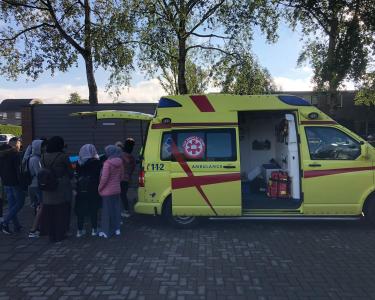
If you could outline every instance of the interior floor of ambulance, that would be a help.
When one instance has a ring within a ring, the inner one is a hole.
[[[239,122],[240,153],[241,157],[241,175],[242,209],[296,209],[300,207],[301,203],[299,154],[295,118],[293,112],[239,112],[238,118]]]

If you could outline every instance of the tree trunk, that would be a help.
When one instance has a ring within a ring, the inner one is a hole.
[[[84,39],[84,43],[85,55],[84,55],[86,70],[87,81],[89,90],[89,104],[98,104],[97,86],[95,80],[93,63],[92,52],[91,28],[91,12],[89,0],[84,0],[85,14],[85,19],[84,24],[85,22],[84,32],[85,34]]]
[[[97,86],[96,83],[94,75],[94,71],[92,58],[90,54],[88,57],[85,57],[86,74],[87,78],[87,82],[89,90],[89,103],[92,104],[98,104]]]
[[[329,92],[328,97],[327,110],[331,113],[329,114],[334,114],[337,106],[337,91],[338,87],[337,80],[337,65],[336,67],[337,61],[336,56],[337,54],[336,47],[338,35],[338,27],[337,10],[335,6],[337,2],[333,1],[330,1],[331,19],[330,23],[329,46],[328,44],[327,62],[325,76],[325,81],[328,81],[328,85]]]
[[[179,41],[179,46],[178,67],[178,90],[179,94],[187,94],[188,90],[186,80],[186,42],[185,38],[180,38]]]

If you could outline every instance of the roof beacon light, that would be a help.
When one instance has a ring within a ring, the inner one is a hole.
[[[319,114],[316,112],[312,112],[308,114],[308,118],[312,120],[318,119],[319,118]]]

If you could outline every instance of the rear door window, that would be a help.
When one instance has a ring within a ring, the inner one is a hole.
[[[164,134],[162,141],[161,159],[166,158],[171,156],[172,142],[173,140],[176,144],[179,151],[183,156],[186,161],[237,161],[236,146],[236,140],[235,129],[208,129],[204,130],[174,130],[172,135]]]

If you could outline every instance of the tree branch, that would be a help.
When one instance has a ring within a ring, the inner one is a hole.
[[[25,29],[17,33],[17,34],[10,38],[1,38],[0,40],[3,41],[10,41],[15,40],[20,36],[30,31],[32,31],[39,28],[46,26],[47,27],[55,28],[55,26],[47,23],[43,23],[36,25]]]
[[[230,52],[220,48],[211,46],[195,45],[194,46],[190,46],[186,48],[186,54],[189,50],[199,48],[203,50],[209,50],[218,51],[229,56],[235,56],[239,57],[239,54],[237,53]]]
[[[83,57],[86,57],[86,53],[85,49],[78,44],[64,29],[59,22],[55,13],[54,8],[53,8],[50,0],[47,0],[47,4],[49,13],[50,13],[52,18],[53,18],[55,25],[57,29],[67,42],[71,44]]]
[[[48,10],[47,8],[31,5],[27,4],[12,0],[1,0],[1,2],[3,2],[11,6],[17,7],[21,7],[33,9],[42,10]]]
[[[199,3],[200,0],[190,0],[189,2],[188,0],[187,7],[187,13],[190,13],[196,4]]]
[[[308,14],[318,22],[320,26],[328,36],[329,34],[329,26],[327,25],[320,19],[318,14],[320,14],[322,16],[323,20],[328,20],[328,17],[323,13],[321,9],[316,8],[308,9],[301,5],[292,4],[292,0],[287,3],[286,2],[281,0],[282,1],[276,1],[276,3],[277,3],[290,8],[298,9],[302,10]]]
[[[221,0],[221,1],[212,7],[206,12],[198,23],[194,26],[193,27],[190,31],[186,33],[188,37],[191,34],[200,26],[218,9],[225,1],[226,0]]]
[[[217,35],[215,34],[200,34],[192,32],[191,35],[198,36],[196,37],[209,38],[213,38],[226,39],[230,39],[230,37]]]

